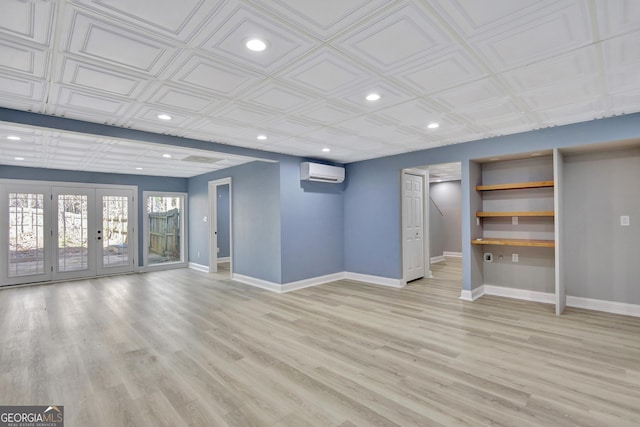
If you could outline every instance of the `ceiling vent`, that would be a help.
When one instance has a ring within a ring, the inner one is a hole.
[[[224,159],[215,158],[203,156],[192,155],[181,159],[183,161],[199,163],[206,164],[212,164],[220,161]]]

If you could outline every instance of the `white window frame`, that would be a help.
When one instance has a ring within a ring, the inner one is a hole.
[[[140,271],[151,271],[184,268],[188,266],[188,231],[187,227],[188,209],[188,193],[183,192],[143,191],[142,211],[143,219],[143,266]],[[180,249],[181,259],[180,261],[157,264],[149,264],[148,254],[149,234],[149,225],[147,207],[147,199],[150,197],[182,197],[182,208],[180,221],[181,233]]]

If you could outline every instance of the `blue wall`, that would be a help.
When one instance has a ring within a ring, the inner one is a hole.
[[[300,181],[300,164],[304,159],[285,159],[280,162],[280,193],[282,244],[282,284],[344,271],[344,200],[343,185],[327,183]]]
[[[233,180],[231,191],[233,218],[233,272],[277,283],[283,283],[345,271],[398,279],[402,277],[400,218],[400,170],[407,167],[462,161],[462,218],[470,218],[470,159],[480,158],[626,139],[640,138],[640,113],[460,144],[348,164],[345,185],[303,183],[298,179],[300,158],[206,142],[0,108],[0,120],[101,135],[232,153],[273,160],[279,163],[255,162],[188,179],[166,178],[35,169],[0,166],[0,178],[45,180],[130,185],[139,185],[139,206],[142,213],[142,191],[189,191],[189,261],[207,265],[209,257],[208,226],[202,219],[208,215],[208,181],[231,176]],[[463,289],[470,290],[470,248],[471,222],[463,219]]]
[[[0,165],[0,179],[16,179],[83,183],[121,185],[138,185],[137,199],[138,207],[138,265],[142,266],[143,246],[143,225],[145,208],[143,198],[143,191],[187,192],[187,180],[183,178],[176,178],[135,175],[115,174],[49,169],[8,166]]]
[[[188,179],[189,203],[189,261],[209,266],[209,231],[208,224],[203,222],[203,216],[209,216],[208,182],[227,177],[232,177],[231,188],[233,248],[232,259],[234,273],[248,276],[280,284],[281,276],[280,193],[279,163],[252,162],[250,163],[195,177]],[[196,258],[199,251],[201,258]]]
[[[233,252],[232,257],[234,273],[248,276],[280,284],[344,271],[344,252],[343,247],[344,225],[343,185],[301,182],[299,176],[299,164],[304,159],[283,157],[279,163],[268,163],[256,162],[202,175],[189,179],[190,261],[208,266],[209,255],[208,225],[203,223],[202,218],[208,214],[208,182],[227,177],[232,177],[231,193],[233,224]]]
[[[545,129],[507,136],[442,147],[383,158],[349,164],[346,171],[347,183],[345,190],[345,270],[349,271],[398,279],[402,278],[400,202],[400,169],[426,165],[462,161],[462,218],[470,218],[469,206],[470,194],[469,186],[464,184],[469,178],[469,160],[510,154],[620,140],[640,138],[640,114],[623,116]],[[463,219],[462,239],[463,243],[463,289],[470,290],[470,240],[471,224]]]
[[[229,205],[229,184],[217,186],[217,201],[216,205],[217,209],[217,245],[219,249],[218,258],[225,258],[230,256],[230,231],[229,222],[230,218]]]

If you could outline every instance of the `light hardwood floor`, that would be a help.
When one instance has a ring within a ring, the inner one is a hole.
[[[345,281],[279,295],[186,269],[20,288],[0,290],[0,404],[64,404],[67,426],[405,426],[505,425],[512,426],[640,426],[640,319],[574,309],[557,318],[549,305],[486,296],[473,303],[460,300],[460,261],[449,259],[433,266],[436,279],[414,281],[402,290]]]

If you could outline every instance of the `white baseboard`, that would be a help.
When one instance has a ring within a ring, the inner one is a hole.
[[[404,287],[406,283],[400,279],[395,279],[377,276],[366,275],[357,273],[344,272],[340,272],[327,275],[281,284],[235,273],[231,275],[231,280],[237,281],[248,285],[257,287],[279,293],[284,293],[292,291],[345,279],[363,282],[371,284],[394,287],[399,288]]]
[[[217,263],[231,262],[230,261],[230,257],[218,257],[217,259]]]
[[[460,252],[452,252],[444,251],[443,254],[444,257],[449,257],[462,258],[462,253]]]
[[[483,284],[483,295],[489,295],[498,296],[530,301],[546,303],[551,304],[555,304],[555,295],[552,293],[541,292],[522,289],[512,288]]]
[[[272,282],[248,276],[235,273],[231,275],[231,280],[243,283],[252,286],[264,289],[278,293],[282,293],[281,289],[282,285]]]
[[[198,271],[206,273],[209,273],[209,267],[207,266],[191,262],[188,263],[188,268]]]
[[[402,288],[407,284],[401,279],[396,279],[378,276],[375,276],[357,273],[345,272],[344,280],[345,279],[357,281],[373,284],[392,287],[397,288]]]
[[[440,263],[438,262],[443,262],[445,261],[445,257],[444,255],[440,255],[440,256],[431,257],[430,260],[431,264]]]
[[[460,299],[472,301],[483,295],[490,295],[550,304],[555,304],[555,294],[521,289],[503,287],[485,284],[471,291],[462,290]],[[566,306],[629,316],[640,317],[640,305],[610,301],[571,296],[566,296]]]
[[[281,285],[281,293],[283,293],[305,288],[319,285],[343,279],[345,278],[345,273],[343,272],[316,277],[288,283]]]
[[[460,299],[467,301],[474,301],[484,295],[484,286],[480,286],[472,290],[462,290],[461,293]]]
[[[640,305],[610,301],[593,299],[581,297],[567,296],[566,299],[566,305],[571,307],[580,308],[618,314],[640,317]]]

